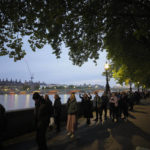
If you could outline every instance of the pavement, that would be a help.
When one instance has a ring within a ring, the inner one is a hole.
[[[134,111],[132,112],[128,112],[130,113],[129,117],[127,121],[122,120],[117,123],[113,123],[110,119],[102,123],[97,122],[97,123],[91,119],[92,121],[90,126],[86,125],[86,121],[83,117],[78,120],[78,128],[75,134],[75,138],[72,139],[68,136],[64,126],[62,128],[60,133],[57,133],[53,130],[49,130],[47,134],[47,139],[48,149],[51,150],[150,150],[150,103],[144,102],[143,100],[143,103],[134,107]],[[38,150],[37,145],[35,141],[35,132],[34,132],[18,137],[14,138],[4,142],[4,150]]]

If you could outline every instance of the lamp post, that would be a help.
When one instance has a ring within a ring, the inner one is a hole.
[[[139,93],[139,86],[140,82],[137,82],[137,87]]]
[[[110,93],[110,88],[108,78],[108,74],[109,64],[106,62],[104,66],[104,68],[106,72],[106,86],[105,91],[107,95],[109,91]]]

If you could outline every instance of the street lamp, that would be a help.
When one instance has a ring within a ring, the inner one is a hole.
[[[138,93],[139,91],[139,86],[140,82],[137,82],[137,83]]]
[[[104,68],[106,72],[106,88],[105,91],[107,95],[109,91],[110,93],[110,88],[108,80],[108,74],[109,64],[106,62],[104,66]]]

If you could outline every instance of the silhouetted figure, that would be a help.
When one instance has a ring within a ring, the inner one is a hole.
[[[77,105],[76,98],[74,93],[72,93],[67,102],[67,114],[68,112],[67,121],[67,125],[66,129],[67,127],[67,131],[68,133],[66,134],[72,138],[74,138],[74,136],[75,130],[77,126]]]
[[[101,98],[102,103],[101,101],[100,114],[100,118],[102,121],[102,117],[104,111],[104,116],[106,121],[107,119],[107,109],[108,101],[109,101],[108,97],[105,92],[104,93]]]
[[[135,94],[131,93],[129,93],[128,96],[128,100],[129,110],[132,111],[133,111],[134,105],[134,103],[136,99]]]
[[[88,96],[86,93],[83,95],[83,97],[80,95],[79,95],[82,100],[82,105],[84,117],[85,117],[87,121],[86,122],[88,126],[91,122],[90,123],[90,118],[94,117],[93,116],[92,107],[93,109],[92,100],[91,102],[92,95],[91,97],[90,92]]]
[[[128,116],[128,97],[126,93],[122,93],[121,96],[120,100],[121,106],[120,104],[121,109],[120,107],[121,111],[122,114],[123,112],[124,118],[123,119],[127,120]]]
[[[60,132],[60,126],[61,112],[61,107],[62,107],[61,103],[61,99],[58,94],[55,94],[54,97],[54,119],[56,127],[56,131],[59,132]]]
[[[4,109],[3,105],[0,104],[0,149],[4,148],[2,146],[2,141],[5,133],[6,125],[6,120],[5,107]]]
[[[36,139],[38,146],[39,150],[47,150],[46,138],[46,134],[47,128],[49,124],[49,120],[51,112],[51,107],[50,103],[44,100],[39,94],[40,93],[35,92],[33,95],[33,99],[35,102],[35,108],[34,112],[35,118],[36,134]]]
[[[115,121],[115,117],[118,123],[119,112],[117,111],[119,111],[118,106],[118,99],[116,95],[116,93],[112,93],[112,95],[109,101],[110,109],[110,118],[111,116],[113,123]]]
[[[95,95],[93,103],[95,112],[96,112],[96,116],[95,120],[97,123],[98,119],[98,113],[100,115],[101,99],[97,92],[95,92]],[[101,121],[102,121],[101,117],[100,120]]]
[[[52,102],[47,94],[46,94],[44,99],[46,100],[46,101],[50,106],[51,107],[50,112],[50,117],[54,115],[54,109],[52,103]]]

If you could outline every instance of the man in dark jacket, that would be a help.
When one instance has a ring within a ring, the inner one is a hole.
[[[50,115],[51,111],[51,108],[50,103],[49,103],[42,98],[39,94],[40,93],[35,92],[33,95],[33,99],[35,102],[35,108],[34,112],[35,118],[36,134],[36,139],[39,149],[40,150],[47,150],[46,137],[45,138],[46,134],[46,131],[49,124]]]
[[[107,95],[105,94],[107,93],[104,93],[101,98],[102,102],[100,109],[100,120],[102,121],[103,110],[105,114],[104,113],[105,119],[106,121],[107,119],[107,108],[108,102],[109,100]]]
[[[0,149],[2,149],[2,142],[4,134],[4,131],[6,126],[6,122],[5,109],[3,106],[3,105],[0,104]]]
[[[61,112],[61,107],[62,107],[61,103],[61,99],[58,94],[55,94],[54,97],[55,101],[54,99],[54,119],[56,126],[56,132],[60,132],[60,126]]]

